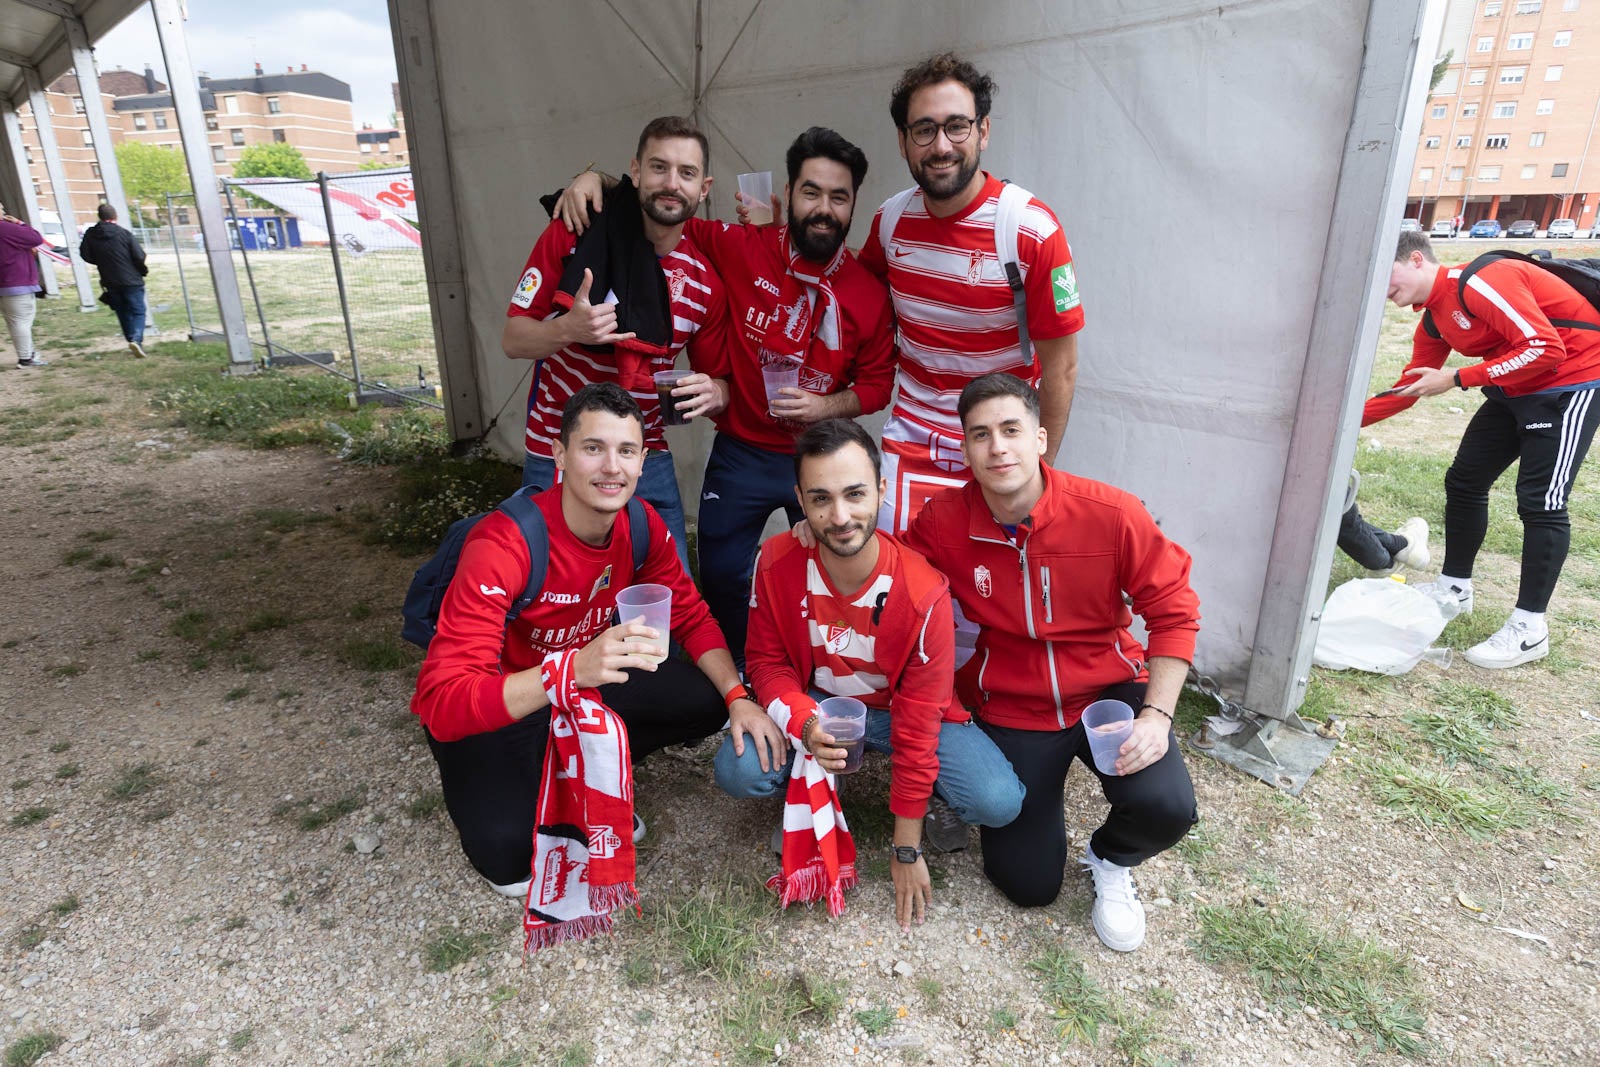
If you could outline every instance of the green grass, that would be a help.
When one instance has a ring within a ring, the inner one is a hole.
[[[800,1027],[804,1024],[823,1024],[834,1018],[842,1006],[844,997],[841,986],[798,972],[786,979],[764,978],[754,985],[740,988],[721,1018],[722,1030],[732,1048],[734,1060],[739,1063],[764,1064],[777,1059],[779,1046],[796,1047]]]
[[[298,818],[297,824],[300,829],[308,832],[318,830],[335,821],[364,807],[366,802],[364,791],[359,790],[320,807],[315,807]]]
[[[138,764],[121,768],[120,776],[110,789],[110,796],[115,799],[124,800],[145,794],[161,781],[152,763],[143,762]]]
[[[993,1010],[990,1015],[989,1022],[990,1029],[995,1032],[1014,1031],[1018,1024],[1018,1018],[1014,1011],[1008,1008],[1002,1007]]]
[[[207,611],[191,610],[182,614],[169,625],[169,633],[184,640],[197,641],[202,640],[211,633],[213,626],[212,616]]]
[[[1478,767],[1487,767],[1495,761],[1491,751],[1496,744],[1488,729],[1472,719],[1450,712],[1419,711],[1408,714],[1403,718],[1438,755],[1447,766],[1453,767],[1459,762],[1464,761]]]
[[[37,924],[29,924],[21,929],[17,936],[17,943],[22,952],[28,952],[42,944],[48,938],[48,932],[41,926]]]
[[[1507,830],[1528,825],[1533,819],[1533,811],[1522,799],[1507,792],[1487,775],[1450,773],[1417,766],[1402,759],[1393,757],[1369,762],[1366,769],[1369,786],[1379,802],[1431,828],[1462,832],[1477,838],[1485,838]]]
[[[396,638],[379,637],[375,638],[349,638],[340,646],[339,657],[342,662],[353,668],[369,672],[385,672],[399,669],[412,665],[419,657],[411,646]]]
[[[410,800],[404,809],[409,818],[416,820],[426,819],[445,809],[442,794],[438,792],[431,792]]]
[[[47,750],[52,754],[61,754],[71,748],[71,742],[60,741],[51,744]]]
[[[5,1067],[31,1067],[49,1053],[57,1049],[65,1042],[61,1035],[48,1031],[36,1031],[29,1034],[19,1037],[8,1046],[5,1053]]]
[[[289,628],[294,622],[293,616],[287,612],[270,610],[255,613],[247,620],[242,628],[244,633],[258,633]]]
[[[450,930],[439,935],[426,945],[423,952],[423,959],[427,971],[435,973],[447,972],[485,952],[495,941],[494,935],[486,932],[471,933],[460,930]]]
[[[250,1045],[254,1038],[253,1029],[248,1026],[232,1033],[228,1040],[228,1045],[231,1050],[237,1052],[242,1051]]]
[[[54,773],[55,778],[64,780],[77,777],[81,769],[77,763],[67,763],[58,767]]]
[[[1098,1042],[1101,1026],[1114,1022],[1116,1015],[1115,1005],[1105,990],[1088,975],[1081,960],[1072,952],[1063,948],[1052,948],[1041,956],[1030,961],[1027,967],[1038,976],[1056,1026],[1057,1037],[1063,1041],[1080,1041],[1092,1046]]]
[[[45,806],[31,806],[19,812],[10,819],[10,826],[15,827],[24,827],[36,824],[43,821],[55,813],[55,809]]]
[[[732,881],[702,888],[692,896],[662,904],[659,925],[690,971],[724,980],[734,980],[743,975],[771,927],[772,905],[770,897]]]
[[[1415,1056],[1426,1052],[1425,1011],[1417,978],[1403,957],[1368,940],[1321,928],[1306,914],[1294,908],[1267,910],[1248,905],[1200,908],[1196,914],[1199,924],[1198,953],[1208,962],[1244,970],[1268,999],[1316,1007],[1325,1020],[1372,1035],[1379,1047]]]
[[[50,909],[52,913],[58,917],[63,917],[76,911],[80,906],[79,898],[74,894],[69,894],[53,904]]]
[[[852,1017],[855,1023],[870,1036],[878,1036],[889,1030],[896,1020],[897,1014],[894,1008],[884,1005],[877,1005],[872,1007],[855,1012]]]
[[[229,703],[238,701],[246,697],[250,694],[251,690],[247,685],[230,689],[224,696],[224,701]]]

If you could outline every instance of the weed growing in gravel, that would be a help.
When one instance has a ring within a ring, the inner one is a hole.
[[[5,1055],[5,1067],[31,1067],[47,1054],[55,1050],[63,1043],[64,1039],[61,1035],[48,1031],[37,1031],[18,1038],[8,1046]]]
[[[1494,761],[1489,753],[1495,742],[1486,728],[1471,718],[1452,712],[1419,711],[1406,715],[1404,719],[1435,751],[1446,765],[1452,767],[1463,760],[1479,767],[1486,767]]]
[[[0,649],[12,649],[20,646],[21,642],[20,639],[9,639],[0,644]]]
[[[171,634],[184,640],[199,641],[208,635],[212,629],[212,616],[207,612],[196,610],[189,610],[170,623],[169,630]]]
[[[407,816],[415,820],[420,820],[440,812],[444,808],[442,794],[436,791],[415,798],[408,803],[405,809]]]
[[[692,972],[729,980],[741,976],[755,956],[764,931],[771,925],[771,905],[767,895],[754,893],[750,888],[730,881],[719,886],[706,887],[687,899],[663,905],[662,926],[671,944],[681,952],[684,963]]]
[[[68,894],[67,896],[59,900],[51,906],[50,910],[56,917],[63,917],[76,911],[80,906],[79,898],[74,894]]]
[[[555,1058],[555,1067],[587,1067],[593,1061],[593,1048],[591,1043],[586,1040],[581,1040],[569,1044],[560,1049]]]
[[[299,817],[297,824],[302,831],[310,832],[321,828],[365,806],[366,799],[364,790],[358,790],[326,805],[314,808]]]
[[[425,945],[423,955],[426,971],[437,973],[446,972],[486,951],[495,940],[495,935],[487,932],[470,933],[459,930],[449,930]]]
[[[1468,683],[1445,681],[1433,686],[1433,704],[1448,709],[1493,729],[1515,729],[1522,724],[1521,715],[1510,701],[1494,691]]]
[[[870,1036],[877,1036],[888,1030],[895,1022],[897,1013],[895,1009],[886,1005],[875,1005],[875,1006],[853,1013],[852,1020]]]
[[[62,557],[63,565],[72,566],[90,559],[95,555],[94,550],[80,546],[69,550]]]
[[[55,813],[55,809],[44,806],[30,806],[13,816],[10,821],[11,827],[22,827],[37,824]]]
[[[224,701],[231,703],[247,697],[251,691],[248,686],[242,686],[231,689],[224,697]]]
[[[54,777],[58,779],[70,779],[76,777],[80,772],[80,766],[75,763],[69,763],[59,766],[54,773]]]
[[[254,1036],[252,1027],[245,1027],[231,1034],[228,1041],[229,1048],[234,1051],[241,1051],[252,1043]]]
[[[29,952],[45,941],[48,935],[47,931],[37,923],[24,926],[17,935],[17,944],[22,951]]]
[[[222,929],[229,932],[243,928],[248,921],[242,916],[234,916],[226,920],[223,924]]]
[[[943,991],[943,984],[936,980],[925,977],[916,979],[916,986],[926,1005],[931,1009],[939,1007]]]
[[[50,744],[48,751],[53,754],[60,754],[70,749],[72,743],[64,741],[60,741]]]
[[[64,678],[76,677],[84,672],[86,666],[77,662],[71,662],[50,668],[50,673],[57,677]]]
[[[294,618],[289,612],[268,610],[255,613],[244,625],[242,630],[247,633],[256,633],[287,628],[292,625]]]
[[[1040,976],[1046,1000],[1052,1007],[1052,1015],[1057,1021],[1057,1037],[1064,1041],[1082,1040],[1091,1045],[1097,1043],[1100,1025],[1114,1021],[1115,1011],[1110,997],[1087,973],[1081,960],[1071,951],[1061,948],[1052,948],[1042,956],[1029,962],[1028,968]]]
[[[1130,1067],[1171,1067],[1173,1061],[1168,1057],[1160,1054],[1156,1047],[1170,1040],[1160,1030],[1160,1019],[1149,1015],[1132,1018],[1124,1015],[1119,1018],[1120,1031],[1111,1043],[1113,1050],[1120,1054]]]
[[[989,1023],[990,1029],[996,1032],[1015,1031],[1018,1021],[1016,1014],[1010,1008],[997,1008],[991,1012]]]
[[[375,533],[377,540],[407,551],[430,551],[437,546],[450,524],[465,516],[492,509],[520,486],[520,471],[515,467],[485,456],[457,459],[434,456],[400,467],[396,501],[391,502],[381,516]]]
[[[1504,830],[1524,826],[1531,822],[1532,812],[1520,799],[1509,794],[1486,777],[1478,776],[1470,784],[1453,774],[1417,767],[1398,758],[1369,762],[1369,784],[1379,802],[1403,813],[1430,827],[1463,831],[1475,837],[1491,836]]]
[[[415,660],[410,647],[395,638],[352,638],[345,641],[340,651],[340,659],[347,665],[360,670],[375,672],[395,670],[411,665]]]
[[[175,813],[172,807],[166,805],[162,805],[145,812],[141,817],[141,821],[147,824],[151,824],[162,821],[171,816]]]
[[[1322,929],[1307,915],[1293,908],[1270,911],[1250,906],[1221,906],[1199,908],[1200,936],[1196,948],[1206,962],[1243,966],[1267,997],[1317,1007],[1324,1016],[1373,1035],[1380,1048],[1391,1048],[1408,1055],[1420,1055],[1426,1048],[1425,1018],[1416,979],[1407,963],[1399,956],[1370,941]]]
[[[10,784],[11,790],[20,790],[28,788],[32,783],[32,779],[23,778],[14,780]]]
[[[769,1063],[779,1056],[781,1045],[795,1045],[798,1024],[803,1021],[827,1022],[836,1016],[844,1001],[844,993],[837,984],[820,980],[803,973],[797,973],[786,979],[767,978],[739,992],[722,1018],[722,1028],[733,1048],[735,1061],[742,1063]]]
[[[120,776],[110,789],[109,794],[113,799],[124,800],[148,793],[160,780],[152,763],[142,762],[138,764],[121,768]]]
[[[78,539],[93,543],[102,543],[113,539],[119,536],[119,530],[91,529],[79,532]]]

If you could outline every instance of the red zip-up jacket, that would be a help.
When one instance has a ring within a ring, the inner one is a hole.
[[[507,627],[504,615],[526,585],[530,566],[527,542],[512,519],[496,510],[479,521],[464,541],[457,569],[441,604],[437,630],[418,675],[411,708],[437,741],[452,741],[512,724],[503,696],[504,675],[535,667],[551,651],[583,647],[610,626],[617,592],[634,584],[657,583],[673,589],[671,631],[695,661],[713,648],[726,647],[722,634],[680,563],[663,519],[645,503],[648,531],[631,531],[627,509],[618,512],[608,544],[599,548],[580,541],[567,526],[561,511],[561,484],[534,496],[546,520],[549,549],[546,576],[539,596]],[[633,571],[632,536],[648,536],[651,544],[639,573]]]
[[[1146,659],[1154,655],[1192,661],[1199,621],[1199,601],[1189,584],[1191,558],[1185,550],[1166,538],[1137,497],[1112,486],[1045,467],[1044,492],[1012,541],[990,512],[977,482],[946,490],[928,501],[905,534],[904,541],[948,576],[952,595],[979,630],[975,657],[980,719],[995,725],[1034,730],[1060,730],[1075,725],[1083,709],[1110,685],[1147,679]],[[1149,633],[1148,651],[1131,635],[1126,591]]]
[[[892,556],[881,564],[893,583],[872,631],[875,665],[887,681],[891,753],[890,810],[899,817],[922,818],[939,770],[937,751],[941,721],[966,722],[971,717],[953,698],[954,646],[953,614],[946,579],[924,559],[879,530],[881,551]],[[816,703],[807,693],[815,671],[811,627],[817,622],[807,611],[807,563],[817,557],[817,548],[805,549],[794,537],[784,534],[769,539],[762,547],[753,584],[746,649],[747,666],[753,686],[764,702],[780,699],[799,712],[790,718],[790,732],[797,738]]]
[[[1518,396],[1600,380],[1600,331],[1555,326],[1552,320],[1598,323],[1600,314],[1577,290],[1543,268],[1517,260],[1498,260],[1486,265],[1468,280],[1463,308],[1459,282],[1463,266],[1439,266],[1433,287],[1421,306],[1428,314],[1415,328],[1412,359],[1404,370],[1442,367],[1452,350],[1482,361],[1460,369],[1460,383],[1467,388],[1500,385],[1507,396]],[[1389,396],[1369,398],[1363,410],[1363,427],[1401,412],[1416,402],[1417,397]],[[1411,384],[1415,380],[1402,372],[1396,386]]]

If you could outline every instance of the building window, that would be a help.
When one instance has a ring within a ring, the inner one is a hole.
[[[1483,6],[1483,17],[1493,17],[1498,16],[1502,13],[1503,4],[1502,0],[1486,0]]]
[[[1521,84],[1525,79],[1526,67],[1520,66],[1516,67],[1506,67],[1502,69],[1498,80],[1500,84]]]
[[[85,113],[85,104],[82,96],[73,96],[72,101],[74,113],[81,114]]]
[[[1458,136],[1455,143],[1455,147],[1460,148],[1470,148],[1472,141],[1471,135]]]
[[[189,213],[187,208],[183,207],[179,207],[175,209],[175,220],[178,225],[189,225]]]
[[[25,161],[30,164],[34,161],[31,152],[31,148],[25,147]]]
[[[145,113],[134,113],[133,118],[133,124],[135,129],[141,131],[147,129],[147,119]]]
[[[1531,49],[1534,35],[1531,33],[1517,33],[1509,36],[1507,42],[1507,50],[1524,50]]]
[[[97,180],[101,178],[101,169],[98,163],[91,163],[91,169],[93,176]]]
[[[1555,178],[1565,177],[1568,172],[1568,163],[1558,163],[1552,165],[1551,176]]]
[[[1490,165],[1488,166],[1481,166],[1477,176],[1478,180],[1482,182],[1490,182],[1500,180],[1502,167],[1498,165]]]
[[[1521,169],[1520,177],[1525,180],[1536,177],[1537,167],[1535,164],[1525,164]]]
[[[1475,51],[1479,53],[1487,53],[1493,51],[1494,39],[1492,36],[1482,36],[1477,39]]]
[[[225,113],[232,114],[239,114],[239,109],[238,100],[236,96],[230,95],[223,98]]]
[[[1572,31],[1568,30],[1564,30],[1555,32],[1553,43],[1553,47],[1566,47],[1570,45]]]
[[[220,128],[215,113],[207,113],[205,120],[206,129],[209,131],[216,131]]]
[[[1554,103],[1554,99],[1540,99],[1537,104],[1536,109],[1536,115],[1549,115],[1553,113]]]
[[[1445,118],[1447,113],[1447,105],[1434,105],[1431,109],[1431,118],[1437,120]]]
[[[1520,15],[1538,13],[1542,10],[1542,0],[1518,0],[1516,8],[1516,13]]]
[[[390,150],[390,144],[385,140],[384,142],[380,142],[378,147],[380,154],[389,154]]]
[[[1433,167],[1419,168],[1418,177],[1418,181],[1422,183],[1426,183],[1432,180],[1434,172]]]
[[[273,139],[275,143],[286,143],[286,132],[280,129],[273,131]]]
[[[214,162],[224,162],[226,157],[223,146],[215,145],[212,148],[212,155]]]
[[[1516,102],[1501,102],[1494,105],[1492,115],[1495,119],[1511,118],[1515,117],[1517,106]]]
[[[361,154],[370,154],[371,150],[371,144],[367,142],[360,142],[359,149]]]
[[[1473,118],[1477,116],[1479,111],[1479,104],[1476,102],[1471,102],[1463,105],[1461,111],[1461,117],[1466,118]]]
[[[154,113],[154,125],[156,129],[161,130],[168,129],[168,120],[165,111],[158,111]]]
[[[1530,135],[1529,143],[1529,147],[1535,148],[1542,147],[1546,136],[1544,132],[1535,132]]]
[[[1563,12],[1574,12],[1579,10],[1580,4],[1580,0],[1564,0],[1562,8]]]
[[[233,146],[241,146],[245,144],[245,135],[243,129],[234,129],[229,132]]]
[[[1547,67],[1545,77],[1545,82],[1555,82],[1561,80],[1564,69],[1562,65],[1552,65]]]
[[[82,132],[83,144],[86,146],[91,146],[93,142],[91,130],[85,129]]]
[[[1487,68],[1477,68],[1470,71],[1468,81],[1468,85],[1484,85],[1486,78]]]
[[[1449,181],[1462,181],[1464,173],[1464,168],[1459,166],[1449,168]]]
[[[267,109],[269,114],[281,114],[280,99],[274,95],[266,98]]]
[[[1485,144],[1485,149],[1507,149],[1509,146],[1509,135],[1491,135],[1486,137]]]
[[[1437,136],[1432,136],[1425,139],[1424,146],[1425,149],[1435,149],[1439,148],[1441,142],[1441,138]]]

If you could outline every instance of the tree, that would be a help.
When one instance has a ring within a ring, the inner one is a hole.
[[[1450,49],[1436,62],[1432,69],[1428,95],[1430,99],[1447,72],[1453,58],[1453,49]]]
[[[115,153],[122,180],[124,194],[130,205],[138,203],[145,214],[165,213],[166,194],[188,194],[191,188],[183,152],[136,141],[126,141],[115,146]]]
[[[362,171],[383,170],[394,169],[405,165],[400,163],[384,160],[368,160],[363,162],[359,165],[358,170]]]
[[[298,148],[285,142],[253,145],[245,148],[233,168],[233,176],[237,178],[282,177],[310,180],[315,176]]]

